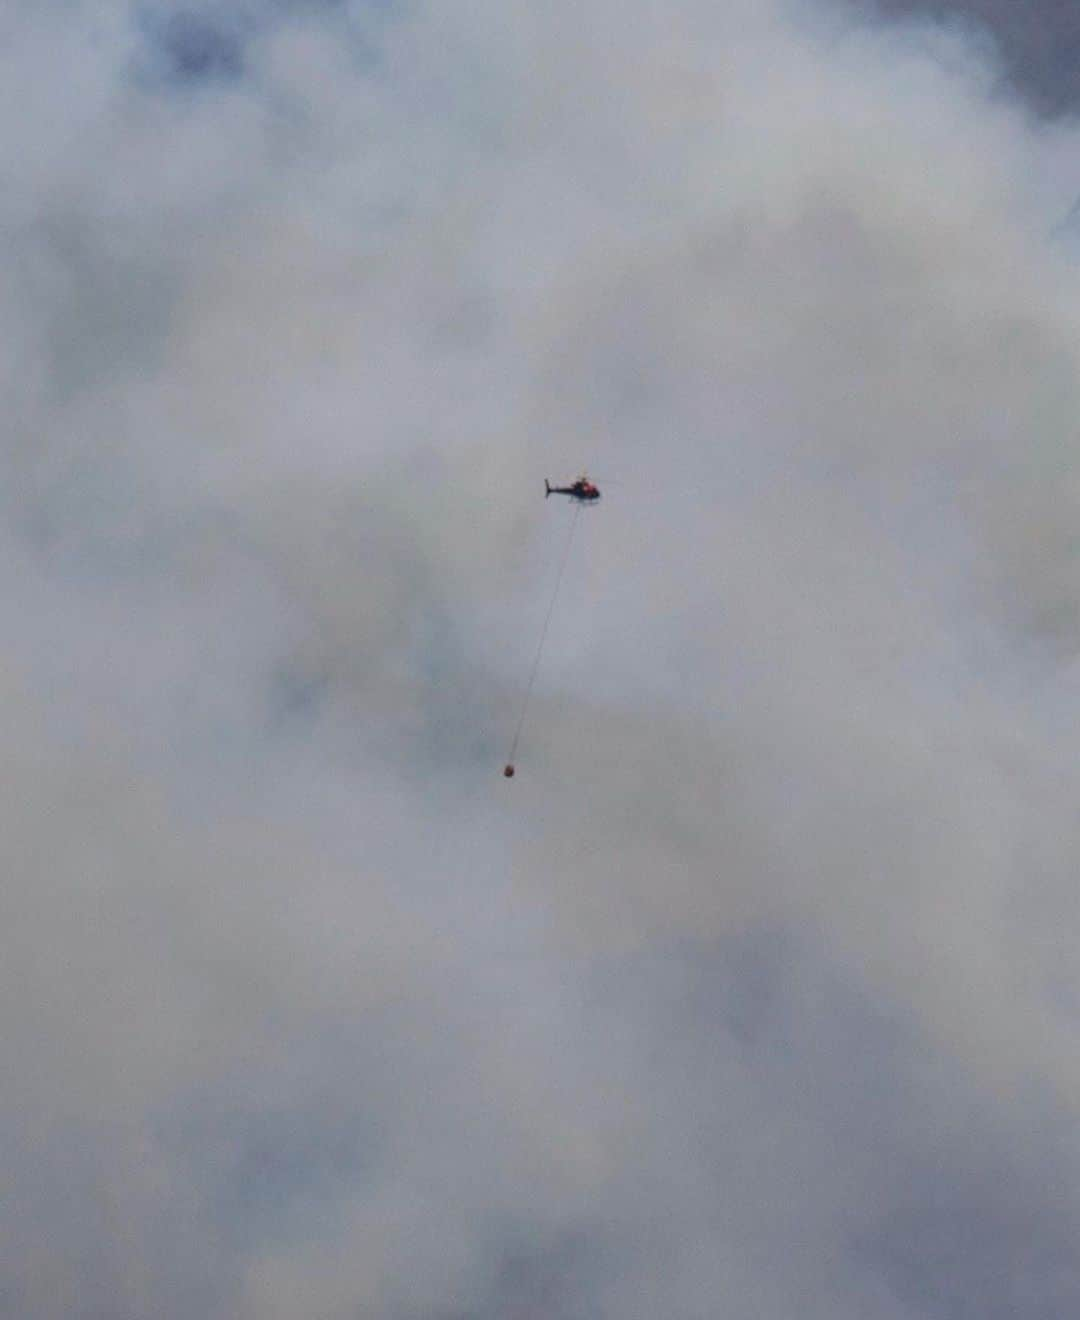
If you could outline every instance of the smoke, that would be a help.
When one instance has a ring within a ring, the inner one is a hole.
[[[4,482],[4,997],[9,1069],[0,1104],[4,1307],[18,1316],[470,1317],[1060,1317],[1078,1302],[1076,767],[1078,274],[1067,237],[1048,237],[1075,194],[1076,133],[1003,98],[985,49],[955,29],[874,27],[814,4],[527,5],[13,5],[3,22]],[[581,522],[511,783],[500,775],[569,514],[541,490],[587,465],[605,495]]]
[[[1070,113],[1079,98],[1075,56],[1080,39],[1080,21],[1075,14],[1046,3],[1025,6],[1023,11],[1003,0],[861,0],[857,6],[870,15],[910,20],[912,16],[961,29],[966,40],[978,42],[993,50],[993,58],[1000,63],[1003,77],[1040,114],[1052,116]]]

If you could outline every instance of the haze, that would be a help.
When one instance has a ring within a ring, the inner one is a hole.
[[[1061,1320],[1080,1308],[1080,942],[1078,256],[1070,213],[1080,187],[1074,82],[1011,37],[1003,6],[899,9],[790,0],[398,3],[9,2],[1,22],[4,478],[0,493],[4,697],[0,1310],[30,1320],[244,1317],[253,1320]],[[582,515],[511,781],[501,774],[571,511],[541,488],[587,468],[605,495]],[[1031,27],[1052,43],[1058,6],[1029,4]]]

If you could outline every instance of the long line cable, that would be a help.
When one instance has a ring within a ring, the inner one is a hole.
[[[571,520],[554,588],[549,603],[522,703],[521,709],[504,774],[508,777],[513,776],[515,755],[524,725],[532,692],[538,672],[542,654],[568,560],[573,539],[582,505],[575,503]]]

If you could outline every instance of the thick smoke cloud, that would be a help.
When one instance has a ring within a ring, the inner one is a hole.
[[[930,26],[876,29],[813,4],[529,5],[12,5],[4,22],[4,493],[4,996],[9,1068],[0,1101],[4,1306],[12,1315],[464,1320],[659,1316],[906,1320],[1067,1316],[1080,1300],[1077,1122],[1076,653],[1080,632],[1075,423],[1080,284],[1067,237],[1046,238],[1072,201],[1077,135],[1008,104],[979,42]],[[582,519],[512,784],[499,776],[569,515],[539,488],[586,463],[606,494]]]

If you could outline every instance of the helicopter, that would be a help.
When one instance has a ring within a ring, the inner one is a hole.
[[[552,494],[565,494],[578,503],[588,503],[598,501],[601,497],[600,489],[583,473],[570,486],[553,486],[545,478],[545,499]]]

